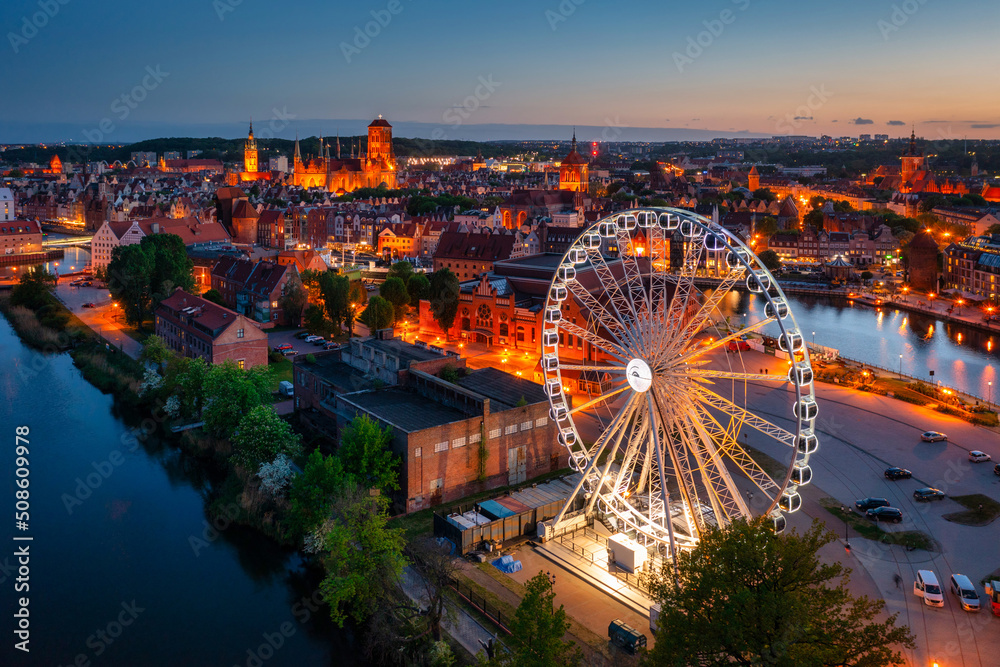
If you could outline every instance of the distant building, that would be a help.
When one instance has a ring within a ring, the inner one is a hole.
[[[136,167],[151,167],[157,164],[157,154],[153,151],[135,151],[130,153],[130,161],[135,164]]]
[[[455,273],[460,281],[477,278],[480,274],[492,271],[495,262],[509,259],[516,243],[516,237],[508,231],[492,233],[474,233],[449,231],[442,234],[433,257],[433,269],[436,271],[446,267]]]
[[[16,204],[11,188],[0,188],[0,222],[14,221],[15,217]]]
[[[292,184],[304,188],[320,188],[340,195],[364,187],[377,187],[384,183],[389,189],[396,187],[397,171],[396,160],[392,145],[392,126],[380,116],[369,124],[366,150],[355,157],[352,143],[350,158],[342,158],[339,136],[334,147],[334,158],[330,153],[330,148],[320,137],[318,155],[303,161],[298,138],[296,139],[293,160]]]
[[[111,260],[114,247],[138,243],[146,236],[154,234],[167,233],[180,236],[186,247],[229,242],[230,236],[223,226],[216,222],[202,223],[195,218],[153,218],[153,219],[118,222],[104,222],[91,239],[91,263],[93,268],[106,267]]]
[[[163,160],[177,160],[182,159],[181,152],[179,151],[165,151],[163,154]]]
[[[930,232],[923,230],[916,234],[909,244],[908,274],[910,286],[915,290],[931,292],[936,292],[938,288],[939,260],[939,245]]]
[[[268,327],[278,324],[286,324],[288,320],[281,304],[289,278],[299,273],[294,265],[283,265],[270,261],[263,260],[256,262],[227,256],[221,258],[211,271],[211,286],[220,292],[226,305],[238,312]]]
[[[42,243],[43,237],[39,223],[34,221],[12,220],[2,219],[0,223],[0,245],[4,257],[15,255],[25,255],[39,253],[43,251]]]
[[[953,243],[945,249],[944,256],[942,281],[944,289],[957,289],[969,295],[984,297],[996,302],[1000,294],[1000,235],[971,237],[961,242]]]
[[[262,332],[257,323],[229,309],[185,292],[179,288],[174,293],[162,301],[154,312],[155,332],[164,342],[168,348],[185,357],[205,359],[209,364],[219,364],[231,360],[240,368],[247,369],[268,364],[268,342],[266,333]]]
[[[964,227],[968,236],[976,236],[983,235],[990,226],[1000,224],[1000,219],[991,213],[980,209],[967,208],[936,207],[930,212],[938,217],[944,222]]]
[[[589,163],[577,150],[577,142],[574,129],[570,153],[560,162],[559,177],[559,189],[577,192],[588,192],[589,186],[589,179],[588,175]]]

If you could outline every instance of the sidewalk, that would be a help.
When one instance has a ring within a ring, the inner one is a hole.
[[[482,643],[486,643],[495,636],[479,624],[477,620],[462,608],[449,601],[446,603],[447,612],[442,622],[443,629],[472,655],[476,655],[484,649]],[[407,596],[422,607],[427,607],[427,598],[420,575],[408,565],[403,572],[401,585]]]
[[[138,359],[143,349],[142,345],[121,331],[121,325],[109,316],[110,302],[107,297],[107,290],[96,288],[73,288],[66,284],[58,284],[53,291],[54,296],[85,324],[102,337],[111,345],[121,350],[133,359]],[[97,308],[84,308],[83,303],[97,303]]]

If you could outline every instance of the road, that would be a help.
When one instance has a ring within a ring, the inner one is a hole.
[[[138,358],[142,350],[142,345],[121,331],[123,324],[123,317],[119,312],[116,320],[116,309],[112,302],[110,294],[106,288],[88,287],[71,287],[68,281],[60,281],[54,291],[55,296],[73,313],[111,344],[121,349],[132,358]],[[83,303],[95,303],[97,308],[84,308]]]

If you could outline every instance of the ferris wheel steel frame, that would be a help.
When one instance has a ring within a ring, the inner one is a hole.
[[[570,498],[551,524],[556,531],[579,493],[587,494],[586,515],[597,510],[616,519],[621,528],[676,553],[677,549],[692,548],[709,525],[724,526],[738,517],[768,516],[779,533],[785,527],[785,516],[802,506],[798,488],[812,481],[809,459],[818,446],[814,423],[818,412],[808,347],[780,286],[758,257],[736,235],[701,215],[675,208],[639,208],[613,214],[589,226],[562,256],[550,285],[543,313],[541,370],[560,443],[568,450],[570,467],[583,475]],[[778,346],[791,359],[788,374],[748,373],[738,353],[741,370],[730,368],[707,368],[713,354],[770,324],[778,326]],[[705,341],[697,336],[718,325],[714,318],[723,299],[741,284],[764,303],[763,318],[740,329],[733,328]],[[746,382],[790,384],[792,429],[783,428],[745,408]],[[787,470],[775,480],[737,438],[745,426],[792,451]],[[563,372],[610,376],[609,389],[575,407],[567,398]],[[614,415],[594,443],[588,446],[581,437],[576,416],[604,409]],[[694,285],[700,268],[713,256],[719,282],[708,297]],[[757,514],[745,500],[732,474],[737,469],[766,500]],[[595,351],[589,361],[583,344],[582,360],[570,359],[561,343],[563,334],[577,337]],[[582,324],[562,317],[568,301],[575,301],[586,321]],[[727,382],[733,388],[730,399],[712,388]],[[744,406],[737,403],[737,388],[744,389]],[[634,246],[638,234],[647,244],[640,250]],[[672,503],[670,488],[675,488],[679,497]],[[589,286],[579,279],[588,274]]]

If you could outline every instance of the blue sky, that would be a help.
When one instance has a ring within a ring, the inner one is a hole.
[[[6,0],[0,8],[2,82],[9,92],[0,99],[0,141],[82,140],[108,120],[107,140],[130,141],[144,136],[242,134],[250,115],[282,136],[360,132],[366,120],[381,113],[408,136],[443,131],[448,138],[483,138],[483,132],[504,133],[497,125],[525,125],[524,132],[548,135],[554,126],[585,126],[607,138],[651,134],[637,128],[673,128],[723,133],[856,135],[862,133],[908,134],[912,123],[926,137],[1000,137],[1000,94],[995,84],[1000,55],[994,44],[1000,3],[977,0],[967,2],[850,0],[834,3],[740,0],[677,3],[660,1],[552,0],[481,2],[410,0],[329,1],[215,0],[142,1],[125,0]]]

